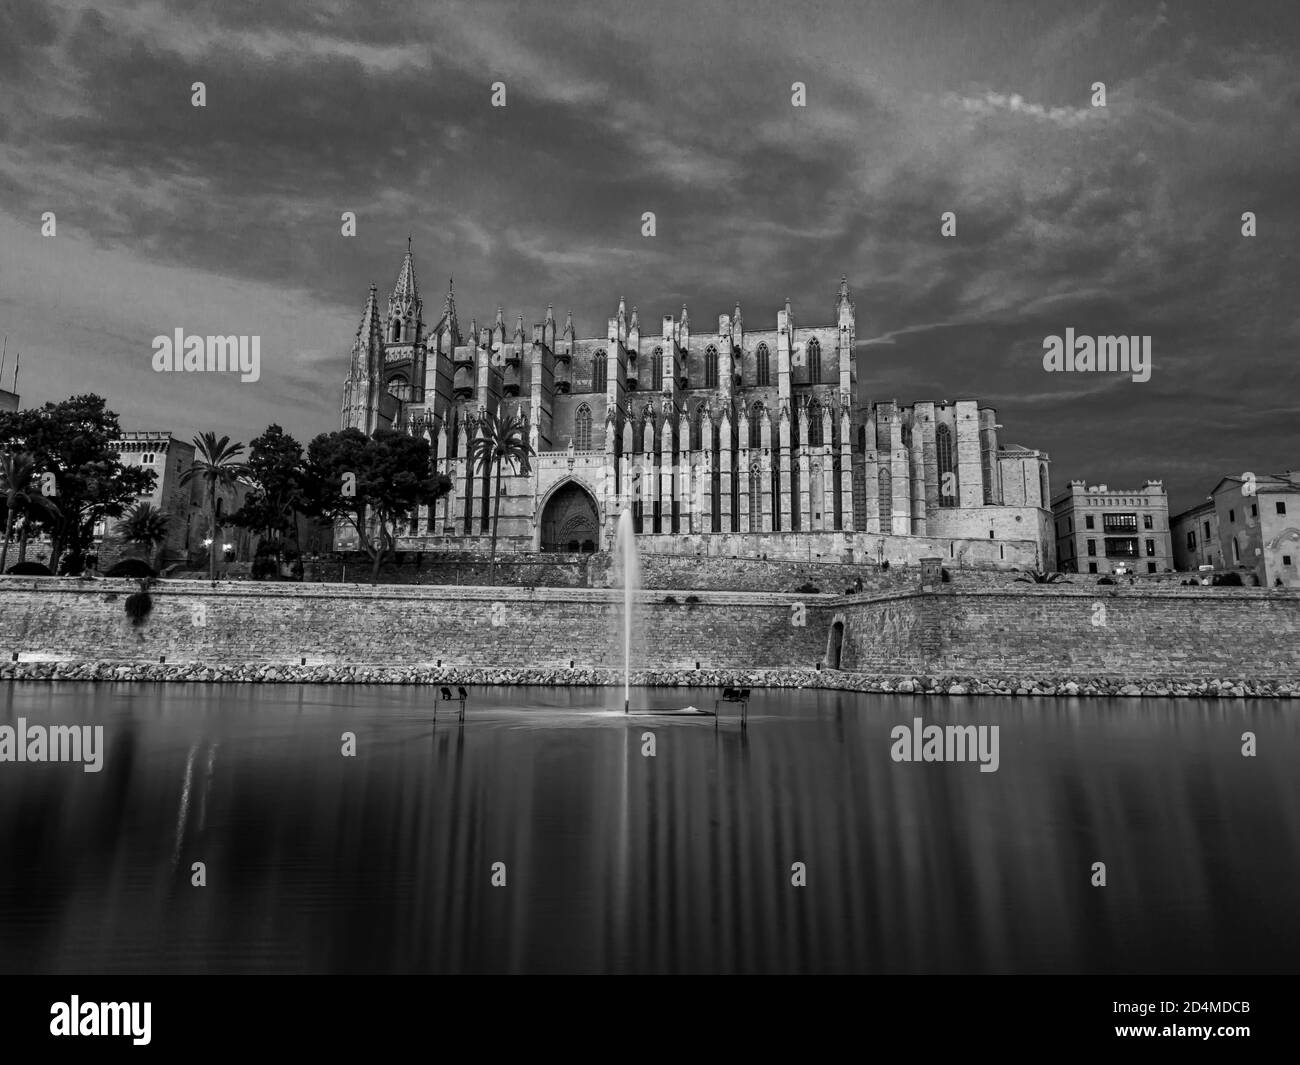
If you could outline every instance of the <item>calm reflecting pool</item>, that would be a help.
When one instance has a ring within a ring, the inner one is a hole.
[[[1300,788],[1300,733],[1295,702],[926,698],[787,691],[755,694],[745,733],[734,720],[624,717],[619,689],[475,688],[463,727],[430,688],[392,686],[101,685],[28,684],[0,688],[0,725],[104,725],[103,765],[0,762],[0,970],[8,972],[846,972],[1294,971],[1300,963]],[[981,773],[978,762],[895,762],[891,729],[922,723],[999,726],[998,771]],[[633,707],[712,706],[717,690],[633,690]],[[1242,757],[1243,732],[1257,735],[1258,756]],[[192,886],[194,862],[205,863],[206,887]],[[1105,887],[1093,887],[1095,862],[1105,863]],[[355,758],[342,755],[346,732],[355,734]]]

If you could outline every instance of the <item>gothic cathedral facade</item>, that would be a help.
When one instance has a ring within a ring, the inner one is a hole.
[[[412,515],[399,531],[402,550],[477,550],[487,542],[495,485],[466,458],[486,411],[523,418],[535,454],[528,471],[504,477],[499,551],[592,551],[608,547],[619,514],[626,508],[649,550],[801,557],[814,551],[827,560],[914,559],[927,554],[965,562],[1047,567],[1055,564],[1047,454],[1001,443],[995,410],[972,402],[872,402],[857,363],[855,305],[842,278],[828,323],[802,325],[787,298],[772,328],[747,328],[739,305],[708,328],[693,329],[687,308],[662,318],[658,333],[643,328],[638,309],[621,299],[602,337],[579,338],[570,312],[560,326],[551,306],[527,334],[522,314],[509,326],[501,308],[490,325],[461,327],[450,282],[439,319],[427,322],[409,247],[384,310],[372,284],[361,318],[343,391],[341,425],[371,434],[382,427],[422,435],[430,441],[435,469],[451,478],[452,492]]]

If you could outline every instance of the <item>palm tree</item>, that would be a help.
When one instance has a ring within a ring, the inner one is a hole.
[[[1015,578],[1016,582],[1020,582],[1037,584],[1064,583],[1071,583],[1063,573],[1034,570],[1022,570],[1020,576]]]
[[[136,545],[144,550],[146,557],[145,561],[152,565],[154,552],[157,546],[166,539],[169,517],[147,501],[142,501],[131,509],[118,527],[117,536],[122,542]]]
[[[197,478],[203,482],[211,524],[211,541],[209,545],[209,577],[215,583],[218,530],[216,525],[218,492],[222,489],[233,489],[247,474],[247,466],[239,460],[245,451],[242,443],[232,443],[226,435],[218,439],[214,432],[208,431],[194,437],[193,443],[196,455],[191,464],[182,474],[180,482],[183,486]]]
[[[509,464],[515,473],[530,473],[529,458],[535,453],[529,441],[526,420],[517,415],[507,415],[503,418],[493,411],[482,416],[479,435],[471,441],[470,452],[476,473],[496,468],[496,487],[491,535],[490,584],[495,584],[495,563],[500,503],[503,487],[502,464]]]
[[[4,573],[7,563],[8,548],[15,520],[20,510],[24,516],[24,528],[33,510],[57,517],[59,513],[57,506],[37,489],[39,478],[35,458],[30,452],[0,452],[0,493],[3,493],[6,507],[6,518],[3,543],[0,547],[0,573]]]

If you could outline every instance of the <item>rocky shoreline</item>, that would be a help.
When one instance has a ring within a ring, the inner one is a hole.
[[[934,695],[981,695],[1224,698],[1300,698],[1300,681],[1229,678],[1187,678],[886,676],[828,670],[772,669],[768,670],[643,670],[632,673],[633,686],[720,688],[795,688]],[[106,682],[406,684],[485,686],[495,685],[608,686],[623,684],[622,671],[592,668],[506,667],[404,667],[326,664],[300,665],[253,663],[234,665],[99,662],[27,661],[0,664],[0,680]]]

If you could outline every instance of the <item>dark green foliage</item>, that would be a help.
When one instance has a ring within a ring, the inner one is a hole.
[[[11,575],[44,576],[53,576],[52,571],[44,564],[32,561],[28,561],[16,564],[8,569],[6,572]]]
[[[89,393],[33,410],[0,413],[0,449],[30,452],[37,470],[54,473],[56,493],[50,499],[58,511],[44,510],[36,523],[48,531],[53,542],[50,565],[61,573],[79,574],[84,564],[84,552],[91,542],[94,523],[104,517],[121,517],[129,506],[154,488],[155,473],[142,467],[121,465],[110,443],[122,435],[116,413],[106,410],[104,398]]]
[[[345,521],[355,528],[362,548],[372,562],[372,580],[376,580],[381,563],[391,559],[395,551],[394,524],[422,504],[431,504],[451,489],[451,481],[444,475],[430,473],[430,447],[425,439],[390,430],[379,430],[369,439],[355,427],[318,436],[309,444],[304,479],[304,513],[334,521]],[[353,494],[346,494],[346,485],[352,486]]]

